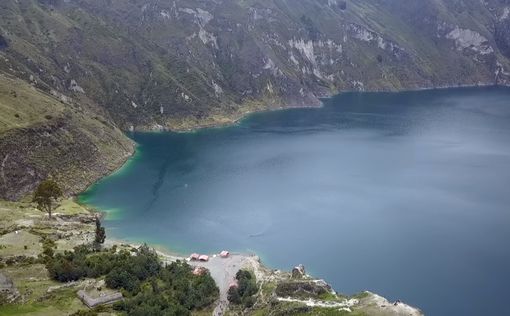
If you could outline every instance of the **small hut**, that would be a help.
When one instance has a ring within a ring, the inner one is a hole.
[[[84,304],[88,306],[89,308],[93,308],[100,305],[109,304],[122,300],[123,298],[122,293],[114,291],[107,293],[102,293],[98,295],[94,295],[97,293],[90,293],[83,290],[79,290],[77,294]]]
[[[220,257],[225,258],[229,257],[230,254],[229,251],[224,250],[220,252]]]
[[[200,255],[196,253],[192,253],[190,256],[190,260],[195,261],[199,260]]]
[[[198,258],[199,262],[200,261],[206,262],[209,261],[209,256],[205,255],[200,255]]]

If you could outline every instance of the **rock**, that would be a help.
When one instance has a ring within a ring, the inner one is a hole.
[[[8,302],[11,302],[15,300],[19,297],[19,291],[15,288],[14,284],[10,278],[4,274],[0,272],[0,296],[1,296],[5,297]]]
[[[292,278],[303,278],[306,274],[304,266],[301,264],[292,269]]]

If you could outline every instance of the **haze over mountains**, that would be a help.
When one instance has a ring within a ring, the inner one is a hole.
[[[133,143],[119,131],[126,130],[184,129],[231,122],[249,111],[281,107],[319,105],[319,98],[350,90],[396,90],[479,84],[510,84],[510,1],[506,0],[362,0],[352,1],[330,0],[189,0],[183,1],[141,0],[122,1],[106,0],[5,0],[0,3],[0,198],[18,199],[32,190],[37,183],[49,175],[61,179],[68,193],[76,192],[117,166],[133,151]]]

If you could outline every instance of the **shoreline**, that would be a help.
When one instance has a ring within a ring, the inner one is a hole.
[[[431,91],[438,90],[472,88],[497,87],[501,87],[510,88],[510,84],[492,83],[479,83],[475,84],[446,85],[434,86],[429,86],[391,90],[360,90],[362,91],[350,90],[340,91],[336,93],[323,96],[317,96],[319,103],[318,105],[292,105],[292,104],[274,107],[270,107],[257,110],[248,110],[243,113],[231,115],[233,117],[223,117],[225,122],[200,123],[186,127],[172,127],[150,128],[143,127],[139,129],[129,130],[124,130],[125,133],[159,133],[163,132],[180,133],[194,133],[203,130],[219,128],[227,128],[238,124],[245,119],[254,114],[269,112],[297,109],[321,109],[324,105],[323,100],[329,100],[339,95],[351,93],[365,93],[369,94],[374,93],[384,93],[393,94],[409,92]]]
[[[171,128],[173,127],[166,128],[164,127],[160,129],[143,129],[131,131],[127,131],[126,133],[162,133],[166,132],[175,133],[195,133],[203,130],[212,129],[226,128],[238,125],[242,121],[246,119],[250,116],[256,114],[268,112],[272,112],[289,110],[298,109],[318,109],[324,106],[322,100],[319,105],[297,105],[282,106],[263,109],[257,110],[248,110],[243,113],[239,115],[235,115],[231,118],[232,117],[225,117],[225,122],[198,124],[194,126],[190,127],[182,128]],[[328,99],[332,97],[322,97],[319,99]]]
[[[78,205],[71,199],[61,201],[56,207],[53,220],[49,220],[47,214],[38,210],[31,202],[18,202],[0,201],[1,226],[4,230],[0,236],[5,243],[5,247],[0,247],[0,264],[3,260],[8,264],[0,266],[0,277],[4,277],[11,281],[9,304],[0,308],[0,313],[25,306],[33,307],[42,314],[61,315],[68,315],[87,308],[75,294],[93,284],[100,284],[100,278],[82,279],[75,282],[63,283],[51,278],[44,264],[36,260],[44,250],[42,243],[45,238],[52,238],[55,243],[55,252],[64,253],[82,245],[90,245],[94,238],[96,212],[89,208]],[[356,310],[374,315],[408,315],[423,316],[419,309],[400,301],[393,303],[374,293],[365,291],[352,295],[339,294],[325,281],[306,274],[304,270],[296,276],[288,270],[272,269],[265,265],[256,254],[231,252],[226,259],[217,254],[210,254],[208,261],[191,261],[185,256],[174,254],[165,249],[149,244],[156,252],[162,265],[169,264],[178,260],[184,261],[194,269],[207,269],[219,290],[219,298],[203,311],[218,316],[230,312],[235,313],[240,311],[239,305],[229,305],[228,292],[239,270],[250,270],[256,278],[258,290],[252,312],[265,315],[275,307],[273,297],[279,302],[277,307],[283,311],[292,311],[296,308],[305,308],[308,315],[317,315],[313,312],[323,309],[336,308],[346,305],[351,311]],[[102,248],[132,251],[142,245],[120,239],[108,238]],[[304,297],[300,291],[301,285],[314,289]],[[61,301],[66,301],[66,307],[58,310],[53,309],[53,305]],[[47,296],[47,293],[63,290],[52,296]],[[293,300],[291,306],[287,305],[289,299]]]
[[[471,88],[496,87],[503,87],[510,88],[510,85],[489,83],[482,83],[478,84],[469,84],[453,86],[448,85],[436,87],[425,87],[413,89],[406,89],[394,91],[343,91],[335,95],[322,97],[319,97],[320,105],[302,106],[282,106],[271,108],[252,111],[246,111],[241,115],[228,122],[217,124],[212,123],[191,128],[181,129],[155,130],[125,131],[127,133],[163,133],[167,132],[174,133],[194,133],[203,130],[219,128],[226,128],[234,126],[238,124],[252,115],[268,112],[281,111],[299,109],[319,109],[325,106],[323,100],[328,100],[338,95],[350,93],[396,93],[413,92],[437,90]],[[99,214],[101,221],[106,217],[107,211],[100,210],[80,199],[80,195],[88,191],[96,184],[106,178],[114,175],[120,172],[125,168],[129,167],[130,162],[139,155],[139,144],[131,138],[134,144],[132,153],[124,159],[122,163],[114,170],[88,185],[86,189],[71,197],[75,202],[88,210],[93,214]],[[170,249],[166,246],[150,243],[146,243],[164,256],[186,259],[186,254]],[[145,243],[134,242],[119,238],[107,238],[111,243],[119,245],[123,244],[138,247]]]

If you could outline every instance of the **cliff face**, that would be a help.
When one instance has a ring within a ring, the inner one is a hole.
[[[87,97],[100,106],[123,129],[183,128],[222,122],[239,116],[246,111],[281,106],[298,106],[319,104],[318,98],[346,90],[394,90],[467,84],[508,84],[510,79],[509,42],[510,5],[508,1],[450,0],[425,1],[371,0],[348,1],[332,0],[231,0],[214,1],[192,0],[144,0],[122,1],[100,0],[5,0],[0,5],[0,57],[0,69],[26,80],[33,79],[41,89],[57,91],[67,96]]]

